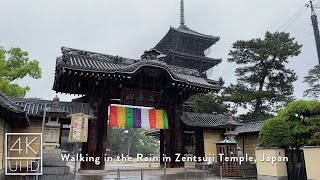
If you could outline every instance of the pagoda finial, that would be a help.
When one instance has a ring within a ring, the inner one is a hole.
[[[181,0],[180,3],[180,24],[183,25],[185,24],[184,13],[184,0]]]

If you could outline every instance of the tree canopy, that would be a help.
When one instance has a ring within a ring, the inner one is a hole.
[[[134,156],[138,153],[140,153],[144,155],[145,156],[150,156],[150,154],[154,154],[159,148],[159,144],[158,140],[154,139],[155,138],[149,136],[145,136],[145,134],[146,130],[142,129],[131,129],[127,130],[122,128],[116,128],[108,127],[107,146],[107,148],[111,150],[113,155],[118,155],[122,154],[127,155],[128,151],[130,156]]]
[[[320,96],[320,65],[318,65],[316,66],[310,70],[308,76],[306,76],[303,81],[308,83],[309,87],[305,92],[304,90],[304,96],[312,97],[315,98],[319,98]]]
[[[285,105],[289,101],[293,100],[293,83],[297,78],[297,77],[293,70],[286,67],[286,65],[289,61],[289,57],[297,56],[300,54],[302,45],[298,44],[293,37],[290,37],[289,33],[279,32],[272,33],[266,32],[264,39],[239,40],[234,43],[229,54],[231,57],[227,60],[230,62],[235,63],[240,66],[235,71],[237,78],[237,83],[229,85],[224,93],[226,100],[235,103],[236,107],[250,108],[250,112],[246,115],[252,119],[272,116],[269,112],[276,111]]]
[[[285,147],[289,146],[290,142],[292,142],[292,136],[290,136],[290,128],[288,123],[282,119],[277,117],[274,117],[265,122],[259,134],[259,142],[260,146],[265,147]]]
[[[26,51],[23,51],[19,48],[11,48],[10,50],[6,50],[2,47],[0,47],[0,91],[4,93],[5,95],[10,96],[20,97],[24,97],[26,93],[30,89],[28,86],[22,87],[16,83],[13,83],[15,80],[22,79],[27,76],[32,78],[37,79],[41,78],[41,70],[39,66],[39,62],[36,60],[30,60]]]
[[[301,100],[299,101],[293,101],[288,104],[284,109],[280,110],[277,116],[266,121],[262,127],[259,136],[259,142],[260,146],[267,147],[282,147],[286,146],[295,147],[299,147],[309,145],[320,145],[320,101],[307,101]]]
[[[228,112],[228,107],[227,105],[223,103],[223,99],[217,95],[208,93],[210,94],[199,93],[190,97],[189,101],[191,102],[190,104],[193,112],[201,113],[216,114],[224,114]]]

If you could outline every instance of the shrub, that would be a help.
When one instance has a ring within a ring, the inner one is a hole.
[[[292,141],[292,137],[290,131],[290,127],[288,123],[282,119],[278,117],[274,117],[266,121],[263,125],[259,134],[259,145],[263,147],[288,147]]]

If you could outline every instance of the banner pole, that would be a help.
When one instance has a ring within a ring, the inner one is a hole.
[[[74,170],[74,180],[76,180],[76,176],[77,166],[77,160],[78,146],[78,142],[76,142],[75,151],[75,163],[74,167],[75,165]]]

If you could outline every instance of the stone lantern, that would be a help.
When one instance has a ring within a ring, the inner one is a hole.
[[[235,130],[237,126],[241,126],[243,124],[241,123],[240,123],[233,118],[231,114],[228,114],[228,120],[224,123],[219,126],[222,126],[226,128],[226,132],[224,134],[228,139],[230,141],[234,143],[236,143],[235,137],[239,134],[235,131]]]
[[[45,143],[44,144],[45,149],[58,149],[60,146],[59,141],[58,134],[60,131],[61,124],[59,122],[59,118],[65,117],[67,116],[67,112],[61,108],[60,109],[59,103],[59,99],[57,96],[53,98],[53,102],[51,106],[46,108],[45,110],[46,112],[46,116],[48,120],[48,122],[44,125],[45,127],[48,131],[46,138],[44,140]]]

